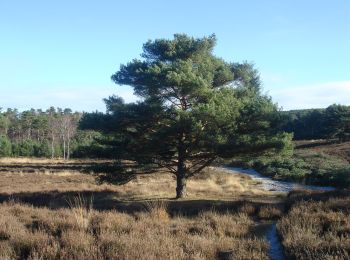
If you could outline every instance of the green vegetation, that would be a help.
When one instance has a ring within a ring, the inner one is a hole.
[[[246,159],[241,160],[237,159],[232,162],[233,165],[248,168],[253,168],[264,175],[269,176],[275,179],[285,180],[309,184],[331,186],[339,187],[341,188],[350,187],[350,165],[348,161],[338,156],[330,155],[320,151],[316,151],[312,149],[296,149],[292,155],[265,157],[263,156],[251,159],[250,160]]]
[[[329,106],[326,110],[326,121],[328,133],[328,138],[338,138],[340,142],[343,142],[347,140],[350,140],[350,107],[338,105],[331,105],[333,106]]]
[[[11,156],[12,154],[12,149],[10,140],[5,136],[0,136],[0,156],[3,157]]]
[[[281,113],[283,120],[281,127],[281,130],[295,134],[293,139],[298,140],[325,139],[337,139],[341,142],[343,142],[350,139],[350,107],[348,106],[338,105],[334,104],[325,109],[310,109],[286,111],[282,112]]]
[[[236,158],[232,161],[232,165],[253,168],[265,175],[278,179],[293,181],[309,184],[326,185],[344,188],[350,187],[350,149],[349,145],[350,129],[350,106],[332,105],[324,109],[312,109],[281,112],[282,119],[280,129],[293,134],[295,140],[312,140],[300,142],[299,147],[289,154],[285,153],[281,155]],[[314,141],[314,139],[323,139],[328,141]]]
[[[61,108],[56,109],[52,107],[46,111],[32,109],[27,111],[19,112],[16,110],[8,109],[5,111],[0,111],[0,157],[44,157],[49,158],[62,157],[68,160],[71,156],[76,157],[99,157],[98,151],[94,151],[98,145],[94,140],[101,135],[92,131],[83,131],[78,129],[78,123],[83,113],[73,112],[69,109],[62,110]]]

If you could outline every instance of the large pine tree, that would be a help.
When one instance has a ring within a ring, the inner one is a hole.
[[[195,38],[180,34],[176,34],[173,39],[158,39],[144,44],[141,59],[136,59],[125,65],[121,65],[120,69],[112,76],[112,80],[119,85],[128,85],[133,87],[135,95],[139,97],[141,101],[126,104],[122,99],[114,96],[106,100],[108,114],[93,127],[100,128],[113,136],[112,142],[117,151],[116,156],[121,161],[132,161],[132,167],[128,164],[120,164],[119,170],[129,170],[128,175],[144,171],[155,171],[160,168],[165,169],[175,175],[177,181],[176,198],[186,197],[186,179],[199,173],[218,158],[228,158],[242,154],[258,154],[271,149],[282,149],[287,139],[286,135],[275,132],[278,119],[277,107],[269,98],[261,93],[259,74],[251,64],[228,63],[212,54],[216,41],[215,35],[202,38]],[[124,176],[120,171],[118,176]]]

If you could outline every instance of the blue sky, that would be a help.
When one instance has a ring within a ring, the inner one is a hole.
[[[114,94],[124,97],[128,101],[136,100],[129,87],[116,85],[109,79],[120,65],[138,57],[142,51],[142,44],[149,39],[162,38],[171,38],[174,33],[185,33],[198,37],[209,35],[215,33],[218,39],[215,54],[229,61],[241,62],[245,60],[254,62],[261,73],[264,84],[264,89],[283,109],[325,107],[333,103],[350,104],[350,0],[308,0],[264,1],[184,0],[170,1],[160,0],[138,1],[134,0],[124,1],[38,1],[14,0],[0,2],[0,108],[15,107],[21,110],[33,108],[47,108],[51,106],[67,107],[81,111],[106,110],[102,99]]]

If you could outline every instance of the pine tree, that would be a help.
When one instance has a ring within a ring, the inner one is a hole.
[[[283,148],[287,137],[275,131],[278,120],[277,106],[266,96],[261,94],[259,74],[251,64],[231,64],[213,55],[213,51],[216,41],[215,35],[202,38],[195,38],[177,33],[172,40],[159,39],[145,43],[143,47],[142,59],[135,59],[122,67],[111,77],[116,84],[132,86],[140,101],[126,104],[122,99],[114,96],[106,100],[108,114],[103,117],[97,114],[85,117],[85,125],[90,120],[99,120],[92,128],[99,128],[113,137],[111,144],[115,147],[117,160],[132,160],[132,165],[120,163],[119,174],[104,176],[108,181],[122,179],[127,175],[145,172],[155,172],[159,169],[165,169],[176,176],[176,198],[186,197],[186,180],[199,173],[218,158],[228,158],[242,154],[257,154],[273,149]]]

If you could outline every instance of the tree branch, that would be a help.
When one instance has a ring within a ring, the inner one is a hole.
[[[203,169],[211,164],[217,157],[215,156],[213,157],[208,160],[201,166],[197,169],[195,170],[191,173],[187,174],[187,177],[191,177],[203,170]]]

